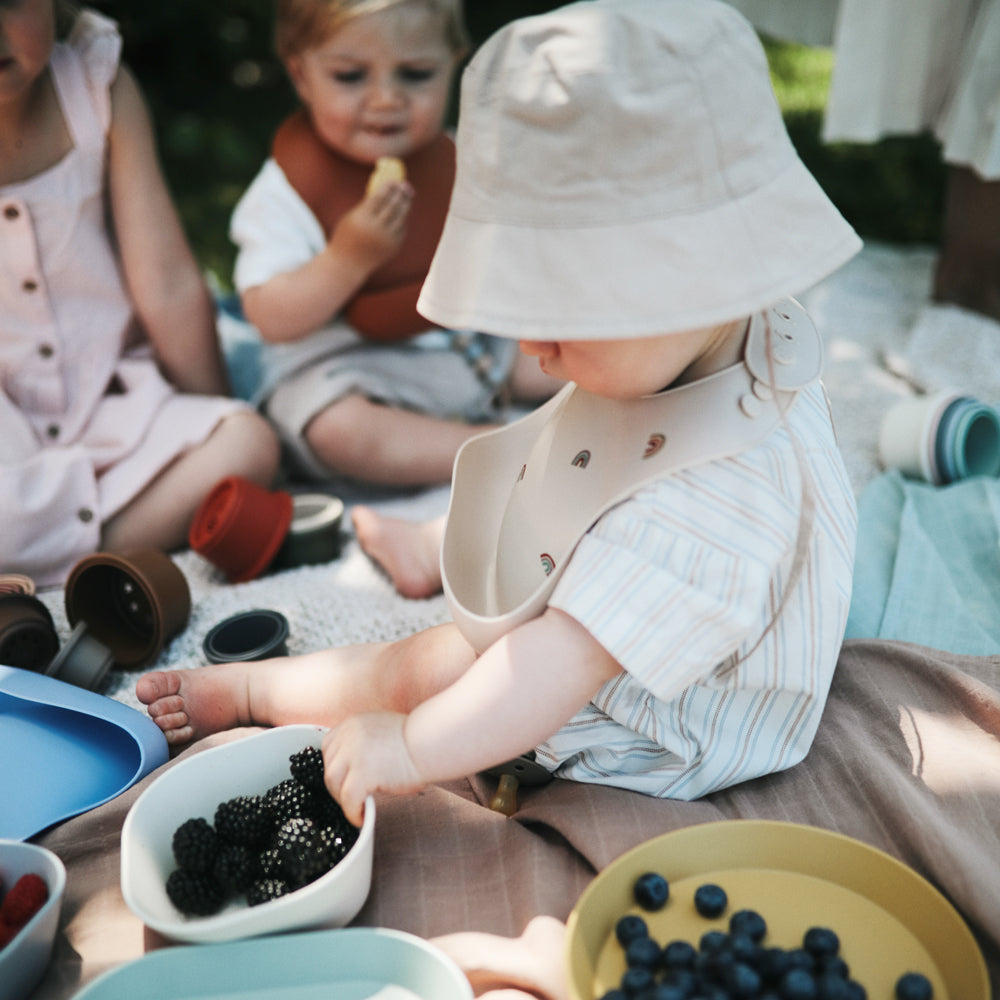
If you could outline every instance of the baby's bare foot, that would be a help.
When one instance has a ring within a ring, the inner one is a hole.
[[[425,598],[440,592],[442,586],[439,562],[442,522],[413,522],[381,515],[367,507],[358,506],[353,509],[352,519],[357,538],[363,550],[387,573],[398,592],[407,598]]]
[[[151,718],[164,733],[170,747],[177,747],[208,735],[241,725],[253,724],[249,711],[248,676],[247,664],[237,663],[205,666],[181,671],[155,671],[141,676],[136,683],[136,696],[146,707]]]

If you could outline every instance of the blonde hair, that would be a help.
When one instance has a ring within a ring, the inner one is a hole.
[[[456,55],[462,55],[469,49],[470,45],[462,13],[461,0],[276,0],[275,47],[278,55],[283,61],[325,41],[346,22],[360,16],[391,9],[409,3],[421,3],[432,13],[443,17],[447,43]]]

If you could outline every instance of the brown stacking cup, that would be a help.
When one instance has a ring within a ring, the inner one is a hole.
[[[75,565],[66,584],[65,597],[66,614],[72,626],[81,621],[86,623],[88,633],[110,650],[117,664],[124,669],[144,668],[156,659],[166,642],[186,626],[190,614],[191,600],[187,580],[169,556],[157,549],[139,549],[123,554],[99,553],[86,557]]]
[[[0,664],[36,671],[44,670],[59,650],[59,640],[50,611],[38,598],[26,593],[5,592],[0,595]]]

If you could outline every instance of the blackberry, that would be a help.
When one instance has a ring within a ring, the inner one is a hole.
[[[213,877],[222,890],[231,894],[244,893],[257,878],[260,870],[260,863],[257,855],[248,847],[242,844],[225,844],[219,850],[213,870]]]
[[[267,842],[275,828],[274,817],[264,797],[259,795],[243,795],[225,801],[217,807],[214,818],[215,828],[219,837],[228,842],[249,847],[258,847]]]
[[[246,897],[248,906],[256,906],[279,898],[291,891],[291,887],[284,881],[279,879],[268,878],[257,881],[247,890]]]
[[[220,911],[224,901],[224,894],[218,885],[211,877],[188,870],[180,868],[175,870],[167,877],[166,890],[168,897],[175,907],[186,915],[199,916],[208,916]]]
[[[258,856],[258,870],[261,878],[267,879],[280,878],[281,872],[281,860],[278,851],[276,847],[271,846],[260,852]]]
[[[264,798],[272,813],[276,826],[279,826],[289,819],[308,816],[313,797],[310,791],[293,778],[288,778],[274,786],[266,792]]]
[[[290,773],[295,780],[305,787],[314,790],[324,790],[324,773],[322,753],[318,747],[308,746],[302,750],[290,756]]]
[[[655,872],[648,872],[639,876],[633,887],[633,894],[636,901],[642,908],[652,912],[662,909],[669,899],[669,884],[663,876]]]
[[[178,867],[192,873],[203,874],[210,872],[214,864],[219,845],[216,832],[206,819],[198,817],[190,819],[181,824],[175,831],[172,838],[172,847],[173,855]]]
[[[300,817],[295,817],[284,822],[278,830],[275,839],[275,846],[280,860],[281,870],[288,882],[296,888],[313,881],[329,870],[331,866],[327,850],[320,835],[319,830],[311,819]]]
[[[317,791],[313,791],[307,803],[307,814],[316,821],[318,826],[337,829],[344,837],[353,830],[356,834],[356,829],[347,819],[339,803],[323,788]]]
[[[328,827],[321,827],[318,832],[327,854],[331,868],[344,858],[357,839],[356,835],[345,838],[337,831]]]

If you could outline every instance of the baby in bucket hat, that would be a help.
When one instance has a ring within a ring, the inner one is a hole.
[[[553,775],[688,799],[796,764],[811,746],[839,652],[850,598],[856,511],[820,381],[821,342],[806,313],[791,297],[823,278],[857,251],[860,242],[802,165],[786,135],[757,36],[740,14],[717,0],[588,0],[509,24],[484,44],[462,76],[456,184],[441,241],[419,301],[433,322],[511,337],[566,387],[522,420],[468,441],[456,461],[438,565],[454,621],[395,642],[321,651],[287,660],[148,674],[137,685],[137,695],[174,745],[231,725],[309,722],[331,726],[323,744],[327,785],[357,823],[369,791],[404,792],[494,766],[530,750]]]

